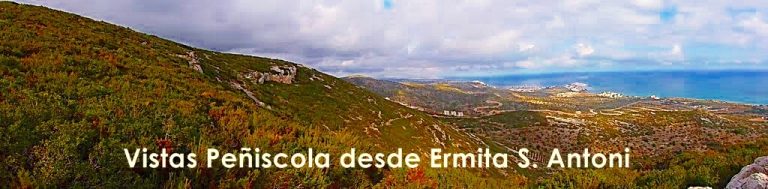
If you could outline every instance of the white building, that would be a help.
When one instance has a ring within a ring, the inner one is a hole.
[[[444,115],[449,116],[455,116],[460,117],[464,116],[464,113],[460,111],[452,111],[444,110],[443,113]]]
[[[610,98],[619,98],[623,97],[623,95],[619,93],[611,92],[603,92],[599,94],[598,95],[598,96]]]
[[[535,86],[523,85],[521,86],[515,86],[508,89],[509,90],[515,92],[535,92],[544,88],[540,86]]]
[[[574,92],[578,92],[587,91],[588,87],[588,85],[584,83],[576,82],[565,85],[564,87]]]

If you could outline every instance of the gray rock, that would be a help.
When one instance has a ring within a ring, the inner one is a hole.
[[[764,156],[756,159],[753,163],[742,168],[738,174],[734,175],[726,187],[728,189],[768,189],[768,170],[768,156]]]
[[[191,68],[198,72],[203,73],[202,67],[201,67],[197,57],[196,58],[195,52],[191,51],[190,51],[186,53],[188,54],[186,55],[177,55],[177,56],[188,60],[188,63],[190,67]]]
[[[271,81],[286,84],[291,84],[295,82],[295,78],[297,73],[296,67],[292,66],[272,66],[268,72],[261,72],[255,71],[242,74],[242,77],[249,80],[255,84],[262,84],[266,81]]]

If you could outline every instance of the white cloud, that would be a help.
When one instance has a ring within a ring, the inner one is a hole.
[[[166,1],[132,0],[101,1],[97,0],[48,0],[44,1],[24,0],[29,3],[40,4],[108,21],[196,46],[216,50],[272,56],[306,64],[333,74],[366,74],[385,77],[409,76],[436,77],[453,74],[457,71],[481,73],[495,71],[513,72],[526,69],[573,68],[587,69],[591,66],[613,66],[619,69],[631,69],[663,62],[679,62],[700,56],[693,48],[698,44],[728,48],[738,48],[748,56],[723,62],[765,62],[768,58],[768,19],[760,13],[768,11],[768,4],[761,0],[730,1],[726,0],[709,0],[705,2],[689,0],[641,0],[619,1],[574,0],[511,1],[499,0],[463,1],[423,0],[394,1],[391,9],[384,8],[382,1],[333,0],[259,1],[233,0],[208,1],[200,0],[170,0]],[[671,6],[678,11],[670,22],[661,22],[659,12]],[[742,9],[756,11],[747,13],[732,13]]]
[[[649,57],[652,57],[655,61],[664,65],[669,65],[677,63],[683,63],[685,60],[685,53],[684,49],[682,45],[678,43],[675,43],[670,46],[663,51],[657,52],[653,52],[649,53]]]
[[[670,54],[676,56],[681,56],[683,55],[682,46],[680,44],[677,44],[673,45],[673,46],[670,51]]]
[[[561,28],[565,27],[565,23],[561,17],[560,16],[556,16],[552,18],[552,20],[547,21],[545,25],[545,28],[552,29]]]
[[[739,22],[739,25],[749,31],[764,36],[768,36],[768,22],[767,24],[765,20],[763,20],[761,15],[760,14],[756,14],[748,18]]]
[[[535,46],[534,44],[523,43],[519,44],[518,43],[518,48],[520,52],[524,52],[532,50],[532,49],[536,47]]]
[[[341,66],[350,66],[354,64],[356,62],[353,60],[343,60],[345,61],[341,61]]]
[[[478,39],[460,39],[450,38],[443,40],[443,48],[450,52],[461,53],[484,54],[491,54],[498,53],[510,50],[514,45],[515,40],[520,36],[519,32],[512,30],[507,30],[494,34],[490,36]]]
[[[685,60],[685,56],[684,54],[683,47],[679,44],[674,44],[669,51],[666,59],[667,63],[672,62],[680,62]]]
[[[662,0],[632,0],[632,4],[638,7],[645,9],[657,10],[662,8],[663,4]]]
[[[580,43],[575,46],[577,54],[580,56],[587,56],[593,54],[595,51],[591,46],[586,44]]]

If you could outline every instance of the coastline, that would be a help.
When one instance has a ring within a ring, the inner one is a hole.
[[[589,93],[614,92],[629,96],[636,96],[641,97],[656,96],[662,98],[682,98],[694,100],[705,100],[759,106],[768,104],[768,89],[761,89],[754,84],[768,82],[768,71],[762,70],[725,70],[723,71],[670,71],[658,73],[644,72],[594,72],[558,73],[527,75],[516,75],[485,77],[458,77],[444,79],[448,81],[458,81],[467,82],[480,81],[487,85],[501,89],[506,89],[524,86],[536,86],[544,88],[553,86],[558,87],[577,82],[589,84]]]

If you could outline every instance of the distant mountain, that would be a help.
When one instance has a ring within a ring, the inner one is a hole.
[[[487,105],[489,101],[497,101],[502,99],[500,97],[509,95],[508,90],[499,89],[477,82],[460,82],[444,80],[400,80],[394,81],[374,79],[369,77],[354,76],[342,78],[345,80],[391,100],[434,114],[444,114],[444,111],[458,111],[470,115],[477,115],[483,113],[473,109],[475,107]],[[509,106],[522,105],[522,104],[507,103]]]
[[[359,76],[340,79],[296,63],[275,59],[217,52],[191,47],[126,28],[43,7],[0,1],[0,162],[0,188],[377,188],[570,188],[681,188],[689,186],[725,186],[731,176],[768,150],[768,123],[764,119],[766,108],[737,104],[674,98],[652,99],[608,96],[557,88],[524,92],[499,89],[477,82],[457,82],[441,80],[380,80]],[[537,152],[537,163],[547,158],[545,152],[553,148],[578,152],[585,147],[606,152],[632,147],[633,167],[625,169],[481,169],[477,168],[427,169],[427,158],[423,156],[420,168],[347,169],[336,166],[325,169],[226,168],[164,169],[129,168],[123,149],[147,148],[150,153],[166,149],[174,152],[204,154],[207,147],[235,153],[245,147],[260,148],[261,152],[303,153],[309,148],[338,155],[352,148],[367,152],[393,152],[397,147],[426,156],[432,147],[451,152],[472,152],[485,147],[497,152],[525,147]]]
[[[528,169],[517,172],[531,179],[539,179],[529,185],[547,188],[685,188],[691,186],[708,186],[724,189],[732,176],[737,184],[746,183],[751,186],[763,184],[762,179],[748,174],[733,175],[758,156],[765,156],[768,149],[768,121],[765,121],[765,107],[714,101],[679,98],[649,98],[625,96],[611,93],[592,93],[586,90],[588,86],[582,83],[573,83],[565,86],[547,87],[520,87],[509,89],[498,89],[479,82],[436,80],[379,80],[372,78],[356,76],[343,79],[397,102],[433,114],[444,122],[480,139],[491,149],[500,151],[525,147],[531,150],[532,161],[541,165],[547,164],[553,149],[572,152],[595,151],[620,151],[625,148],[632,149],[632,169]]]
[[[397,95],[397,90],[405,90],[409,88],[409,87],[403,84],[397,82],[385,80],[380,80],[369,77],[363,76],[350,76],[348,77],[343,77],[342,79],[356,85],[367,89],[381,96],[388,97],[393,97]]]
[[[164,148],[179,152],[194,152],[202,155],[207,147],[234,152],[242,147],[261,148],[262,152],[302,152],[309,148],[338,155],[352,147],[369,153],[401,148],[426,154],[429,148],[438,147],[448,150],[474,150],[480,145],[461,132],[419,111],[405,107],[339,79],[299,64],[273,59],[216,52],[194,48],[111,24],[41,7],[0,1],[0,150],[0,187],[66,187],[111,188],[130,186],[141,187],[280,187],[369,187],[386,184],[390,186],[431,186],[436,183],[484,186],[507,183],[506,179],[478,177],[484,171],[413,169],[344,169],[337,167],[329,169],[204,169],[129,169],[122,149],[147,148],[154,153]],[[406,175],[426,173],[416,179]]]

